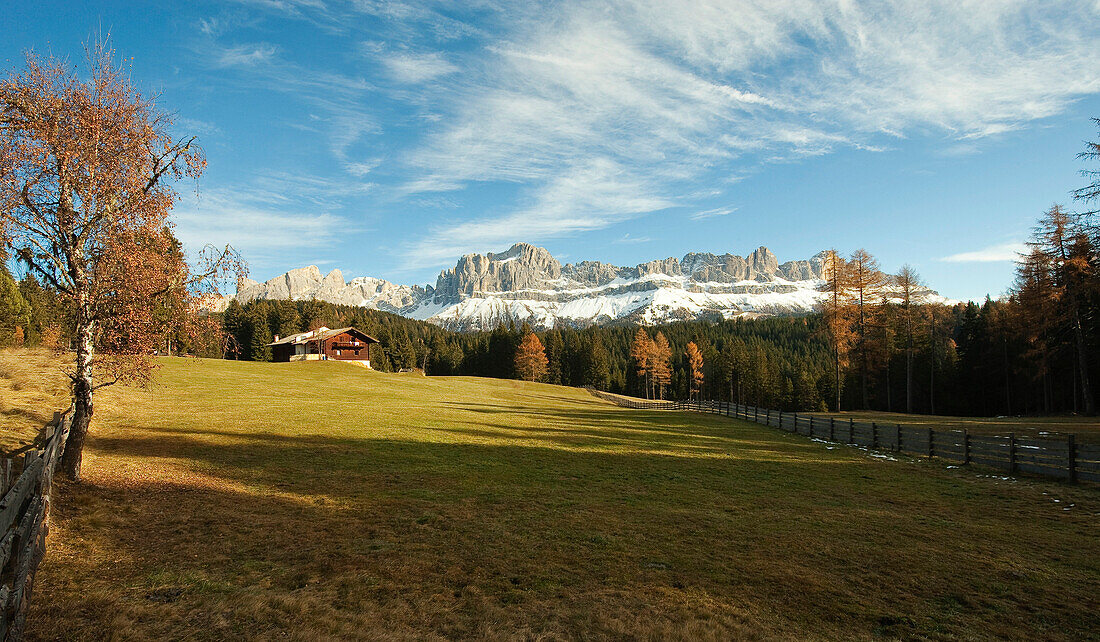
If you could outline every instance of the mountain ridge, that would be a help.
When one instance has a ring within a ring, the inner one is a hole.
[[[316,265],[294,269],[261,283],[247,278],[241,279],[235,299],[242,303],[257,299],[319,299],[334,303],[378,309],[430,322],[454,330],[485,330],[504,322],[526,322],[541,330],[561,325],[577,327],[618,322],[650,324],[692,318],[803,314],[811,311],[822,296],[817,290],[824,279],[824,250],[807,259],[781,263],[765,245],[744,256],[690,252],[681,259],[670,257],[648,261],[629,268],[591,260],[562,265],[547,249],[520,242],[501,253],[463,254],[452,268],[441,271],[434,286],[402,285],[372,277],[357,277],[345,282],[342,271],[334,269],[323,276]]]

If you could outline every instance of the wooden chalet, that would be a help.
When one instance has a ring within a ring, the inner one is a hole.
[[[274,362],[284,362],[302,360],[330,360],[352,361],[370,367],[370,345],[380,341],[352,327],[333,329],[322,327],[313,331],[296,334],[281,338],[277,336],[270,345]]]

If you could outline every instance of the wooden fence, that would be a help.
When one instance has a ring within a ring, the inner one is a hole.
[[[640,400],[592,390],[594,395],[625,407],[644,409],[682,410],[711,413],[755,422],[821,440],[895,452],[939,458],[964,464],[978,464],[998,469],[1010,474],[1027,473],[1057,478],[1073,482],[1083,481],[1100,482],[1100,443],[1077,443],[1074,434],[1053,434],[1041,438],[1019,437],[1012,433],[1005,435],[974,435],[965,430],[951,430],[906,426],[892,423],[862,422],[779,411],[725,402],[701,401],[697,402]]]
[[[57,413],[34,446],[15,458],[0,459],[0,573],[0,640],[21,640],[36,570],[45,552],[52,481],[71,427],[72,409],[66,412]]]

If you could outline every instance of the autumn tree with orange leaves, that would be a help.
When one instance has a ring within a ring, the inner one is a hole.
[[[704,381],[703,362],[703,354],[692,340],[686,347],[686,354],[690,371],[689,390],[689,398],[696,398],[701,390]]]
[[[666,387],[670,385],[672,377],[672,373],[670,361],[672,354],[671,346],[663,333],[658,331],[654,338],[649,359],[652,376],[652,382],[657,390],[655,398],[664,399]]]
[[[543,345],[537,335],[529,331],[522,339],[516,351],[514,367],[517,375],[520,379],[530,381],[540,381],[547,375],[548,362]]]
[[[88,52],[85,74],[61,61],[28,55],[25,69],[0,82],[0,245],[63,297],[74,319],[74,359],[70,372],[75,413],[61,465],[64,474],[79,480],[82,450],[94,410],[94,391],[117,382],[146,382],[154,367],[150,356],[170,324],[182,324],[198,315],[165,315],[164,308],[196,310],[203,298],[217,294],[217,281],[239,265],[231,251],[205,248],[193,272],[176,249],[168,214],[179,195],[170,183],[202,174],[206,159],[191,137],[172,137],[172,120],[132,86],[128,73],[115,64],[112,51],[101,45]]]
[[[651,366],[651,357],[653,350],[653,342],[645,328],[639,328],[636,333],[630,349],[630,356],[635,365],[636,373],[639,381],[644,385],[646,398],[651,398],[651,388],[650,384]]]

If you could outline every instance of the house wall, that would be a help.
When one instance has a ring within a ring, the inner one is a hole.
[[[339,360],[370,361],[370,355],[369,344],[350,333],[346,332],[323,341],[323,352],[328,359]]]

